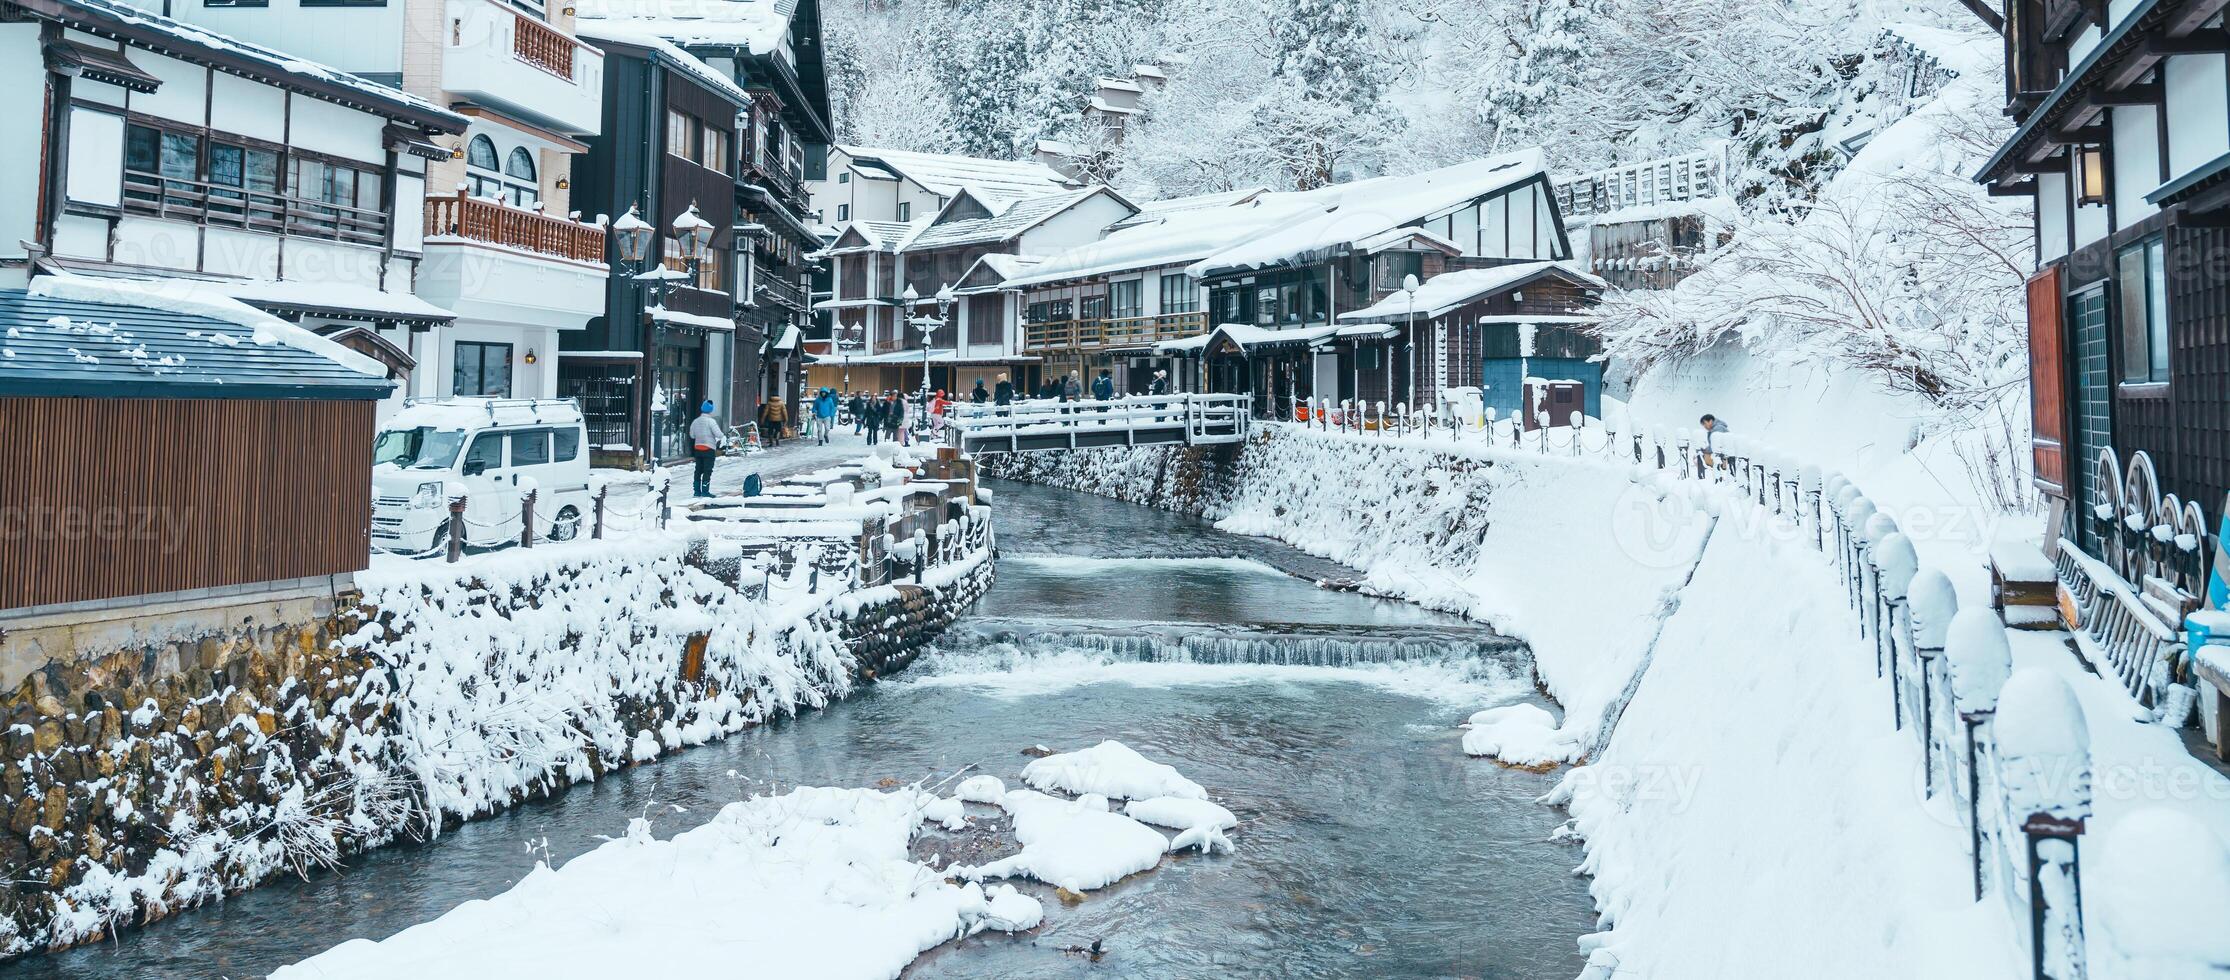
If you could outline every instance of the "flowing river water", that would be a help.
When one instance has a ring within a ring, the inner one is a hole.
[[[1576,847],[1548,842],[1561,817],[1535,801],[1556,779],[1463,757],[1454,724],[1478,708],[1534,698],[1524,650],[1455,617],[1316,586],[1298,576],[1337,578],[1343,570],[1275,543],[1219,533],[1196,519],[1061,490],[995,482],[1001,561],[997,585],[979,609],[906,672],[827,709],[675,755],[445,833],[437,840],[360,855],[341,871],[283,880],[92,947],[18,962],[0,977],[255,977],[354,937],[380,938],[511,886],[543,854],[562,863],[648,813],[661,837],[699,824],[742,795],[801,784],[851,786],[989,772],[1017,785],[1026,747],[1081,748],[1111,737],[1178,768],[1241,818],[1234,855],[1183,856],[1068,905],[1033,884],[1049,910],[1045,927],[1019,936],[985,934],[932,951],[907,972],[914,977],[1403,977],[1572,978],[1584,965],[1573,940],[1594,927]],[[1098,940],[1106,953],[1096,961],[1068,950]],[[658,976],[656,948],[644,949],[644,976]]]

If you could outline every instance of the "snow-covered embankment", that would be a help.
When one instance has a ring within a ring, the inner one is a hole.
[[[2007,976],[2018,959],[2003,913],[1972,903],[1959,821],[1916,789],[1921,758],[1913,741],[1889,727],[1888,701],[1832,574],[1809,533],[1729,507],[1718,495],[1601,457],[1572,458],[1451,443],[1328,434],[1277,425],[1235,451],[1109,450],[997,459],[988,470],[1203,514],[1228,530],[1272,536],[1359,569],[1365,587],[1471,615],[1531,645],[1541,683],[1564,710],[1556,728],[1528,711],[1482,717],[1466,742],[1512,763],[1579,762],[1558,793],[1582,836],[1605,931],[1584,940],[1603,976]]]

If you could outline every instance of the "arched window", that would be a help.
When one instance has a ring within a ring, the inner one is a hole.
[[[518,207],[532,209],[540,202],[539,185],[536,179],[536,168],[532,153],[524,147],[514,147],[507,156],[505,170],[505,196],[509,202]]]
[[[492,140],[487,135],[474,135],[468,143],[467,158],[467,166],[493,171],[498,169],[498,157]]]

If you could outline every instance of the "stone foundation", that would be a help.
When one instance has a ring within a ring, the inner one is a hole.
[[[0,706],[6,717],[6,766],[0,769],[0,874],[0,959],[81,944],[290,872],[304,873],[352,854],[530,799],[847,694],[852,685],[900,669],[991,586],[989,552],[932,571],[927,584],[894,584],[833,597],[800,618],[768,611],[690,562],[684,544],[631,551],[585,543],[526,571],[484,581],[442,566],[410,566],[411,581],[364,581],[365,595],[311,605],[274,607],[240,622],[103,633],[108,646],[26,665]]]

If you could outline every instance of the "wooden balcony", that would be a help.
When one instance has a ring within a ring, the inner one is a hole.
[[[1206,315],[1200,311],[1154,316],[1036,322],[1024,324],[1024,351],[1031,352],[1118,349],[1139,347],[1197,336],[1206,331]]]
[[[317,238],[378,247],[386,241],[389,217],[386,212],[196,180],[172,178],[155,173],[127,170],[124,174],[124,209],[128,212],[278,235]]]
[[[575,39],[541,21],[522,12],[517,14],[517,22],[514,33],[514,55],[521,61],[534,66],[560,78],[571,80],[574,74]]]
[[[605,231],[601,227],[555,217],[460,193],[453,197],[430,198],[427,202],[425,235],[448,236],[507,247],[565,259],[602,265],[606,262]]]

